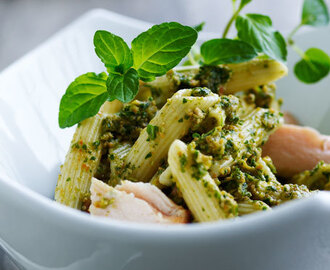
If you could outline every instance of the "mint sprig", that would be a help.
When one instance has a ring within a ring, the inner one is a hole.
[[[286,42],[282,35],[277,31],[273,29],[271,19],[267,16],[259,14],[252,14],[240,15],[240,13],[245,6],[249,4],[253,0],[242,0],[237,4],[236,0],[232,0],[233,8],[233,13],[225,28],[221,39],[216,39],[205,42],[201,47],[201,54],[204,60],[204,64],[210,65],[214,65],[232,63],[239,63],[248,61],[261,55],[265,56],[269,58],[284,62],[286,61],[287,53]],[[237,33],[237,38],[233,39],[228,39],[227,36],[231,27],[235,23]]]
[[[329,13],[328,8],[324,0],[304,0],[303,8],[301,17],[301,21],[293,30],[289,35],[287,39],[287,43],[302,59],[296,63],[294,68],[294,72],[296,76],[301,82],[308,83],[315,83],[323,79],[329,74],[330,70],[330,58],[328,54],[322,50],[318,48],[310,48],[304,52],[297,46],[293,38],[300,28],[304,26],[311,26],[316,27],[321,26],[325,26],[329,24]]]
[[[109,75],[109,77],[107,81],[107,88],[109,95],[109,101],[118,100],[122,102],[124,102],[132,100],[136,95],[138,91],[139,79],[138,72],[134,69],[132,68],[123,74],[113,74]]]
[[[224,39],[213,39],[203,43],[201,47],[201,54],[203,58],[206,65],[217,65],[231,63],[238,63],[248,61],[256,57],[257,53],[255,49],[249,44],[243,41],[238,40]]]
[[[262,53],[273,59],[284,62],[286,61],[287,53],[286,44],[285,40],[281,34],[273,29],[271,19],[267,16],[259,14],[247,14],[243,16],[238,16],[236,20],[236,27],[238,32],[238,36],[240,40],[244,41],[250,44],[260,53]]]
[[[205,25],[205,22],[204,21],[199,24],[192,27],[195,29],[195,31],[200,32],[202,31]]]
[[[242,8],[246,6],[244,5],[246,5],[252,1],[253,0],[241,0],[239,7],[239,9],[243,9]]]
[[[259,14],[250,14],[240,15],[243,8],[253,0],[242,0],[240,1],[232,0],[233,8],[233,13],[226,26],[223,32],[222,38],[226,39],[232,24],[236,23],[237,37],[231,41],[243,41],[253,47],[261,57],[266,57],[285,62],[287,57],[287,46],[291,46],[301,57],[300,61],[296,63],[294,70],[296,77],[301,81],[305,83],[314,83],[319,81],[325,77],[330,73],[330,59],[328,54],[320,49],[316,48],[311,48],[304,52],[294,42],[293,37],[298,30],[303,26],[311,26],[316,27],[321,26],[325,26],[329,24],[329,13],[328,8],[324,0],[304,0],[300,23],[293,30],[286,41],[280,33],[273,28],[271,19],[267,16]],[[231,63],[248,61],[252,55],[247,54],[247,47],[239,47],[231,46],[229,49],[225,41],[218,41],[217,45],[209,43],[208,48],[204,47],[202,54],[205,63],[217,64],[231,62]],[[233,57],[226,58],[227,55]]]
[[[99,110],[103,103],[107,100],[108,96],[107,88],[106,83],[108,77],[106,73],[96,74],[91,72],[82,75],[76,78],[75,81],[70,84],[60,102],[59,125],[62,128],[70,127],[84,119],[88,118],[95,115]]]
[[[301,81],[308,84],[317,82],[329,74],[330,66],[330,57],[323,51],[319,49],[315,48],[310,48],[304,53],[303,57],[300,61],[296,63],[294,68],[294,72],[297,78]]]
[[[182,26],[181,24],[174,22],[169,23],[164,23],[160,25],[155,25],[147,31],[142,33],[132,41],[132,48],[134,67],[137,71],[141,80],[147,81],[151,81],[155,79],[155,77],[164,75],[169,70],[174,67],[186,56],[197,39],[197,31],[188,26]]]
[[[173,22],[156,25],[137,36],[132,43],[131,50],[122,38],[109,32],[102,30],[96,31],[93,40],[96,54],[104,64],[108,72],[97,75],[94,73],[89,73],[79,76],[74,82],[70,84],[61,100],[59,112],[59,125],[61,128],[70,127],[96,114],[102,105],[107,100],[112,101],[116,99],[124,103],[129,102],[137,95],[139,88],[139,80],[148,81],[152,81],[157,77],[163,75],[169,70],[178,64],[187,54],[197,39],[197,32],[193,28]]]
[[[322,0],[305,0],[303,6],[302,16],[301,20],[301,24],[305,25],[316,26],[326,26],[329,22],[329,14],[328,9],[326,3]]]
[[[122,74],[126,72],[133,64],[133,59],[131,51],[128,46],[122,38],[104,30],[100,30],[95,33],[93,41],[95,47],[95,51],[97,55],[105,65],[109,73],[117,73]]]

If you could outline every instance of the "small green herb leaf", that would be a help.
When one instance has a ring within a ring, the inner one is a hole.
[[[124,74],[109,74],[109,77],[106,84],[109,95],[109,98],[111,101],[116,99],[125,103],[130,101],[133,100],[137,93],[139,88],[139,79],[137,71],[135,69],[131,68]]]
[[[197,32],[199,32],[203,30],[205,23],[206,22],[201,22],[201,23],[193,27]]]
[[[243,41],[227,39],[212,39],[202,44],[201,49],[201,54],[204,59],[205,64],[210,65],[216,65],[230,63],[238,63],[248,61],[252,59],[257,56],[257,53],[253,47],[249,44]]]
[[[149,124],[147,126],[148,139],[147,139],[148,141],[153,140],[155,140],[157,137],[157,133],[159,132],[159,128],[158,126],[154,126]]]
[[[306,25],[317,26],[324,26],[328,24],[329,22],[329,14],[328,9],[326,3],[322,0],[304,0],[302,15],[302,24]]]
[[[244,16],[238,16],[236,20],[236,27],[238,32],[238,36],[241,40],[246,42],[252,45],[258,52],[263,53],[273,59],[281,61],[286,61],[287,54],[286,43],[283,37],[279,32],[275,31],[272,27],[272,23],[271,19],[267,16],[262,15],[258,14],[248,14]]]
[[[241,9],[253,0],[241,0],[240,4],[239,9]]]
[[[123,39],[109,32],[102,30],[100,30],[95,33],[94,37],[94,41],[95,51],[98,56],[105,65],[110,73],[118,73],[122,74],[126,72],[133,64],[133,60],[131,52],[128,46]]]
[[[85,119],[95,115],[99,110],[102,105],[106,100],[108,96],[106,85],[107,75],[104,73],[99,74],[91,73],[87,73],[76,78],[75,81],[70,84],[62,98],[60,103],[59,116],[59,126],[62,128],[70,127],[80,122]]]
[[[134,67],[137,71],[141,79],[145,81],[152,81],[157,76],[163,75],[169,70],[178,64],[187,54],[190,51],[191,47],[195,42],[197,38],[197,33],[193,28],[174,22],[164,23],[159,25],[155,25],[145,32],[142,33],[132,41],[132,47]]]
[[[319,49],[315,48],[309,48],[305,53],[305,58],[297,62],[294,68],[294,72],[298,79],[305,83],[313,83],[317,82],[326,76],[327,76],[330,70],[330,57],[323,51]]]

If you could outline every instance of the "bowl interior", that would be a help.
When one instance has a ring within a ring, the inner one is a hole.
[[[99,72],[104,70],[103,66],[94,53],[92,40],[94,32],[99,29],[105,29],[122,36],[128,43],[139,33],[151,25],[107,11],[95,10],[85,15],[61,31],[52,38],[12,65],[0,74],[0,181],[16,181],[29,188],[49,198],[53,198],[54,191],[60,166],[63,162],[75,128],[62,130],[58,126],[57,118],[60,99],[69,83],[77,76],[90,71]],[[316,128],[325,133],[330,134],[330,125],[327,120],[330,114],[329,98],[330,100],[329,77],[318,84],[308,86],[301,83],[292,74],[278,83],[279,94],[284,100],[284,108],[294,114],[302,123]],[[329,28],[304,33],[298,37],[297,42],[305,49],[318,42],[317,46],[324,49],[330,47]],[[294,63],[298,58],[290,52],[289,62],[290,73]],[[216,35],[208,34],[201,34],[201,40]]]

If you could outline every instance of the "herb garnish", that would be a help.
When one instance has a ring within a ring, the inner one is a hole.
[[[87,73],[76,78],[74,82],[71,83],[67,89],[65,94],[62,98],[60,103],[59,122],[59,126],[62,128],[71,126],[87,118],[96,115],[103,103],[107,100],[108,96],[106,85],[107,75],[104,73],[99,74],[91,73]]]
[[[260,53],[262,53],[269,57],[269,58],[284,62],[286,61],[287,53],[286,45],[285,40],[281,34],[277,31],[272,28],[272,23],[271,19],[267,16],[262,15],[258,14],[247,14],[243,16],[238,16],[236,20],[236,27],[238,34],[239,39],[244,41],[250,44]]]
[[[298,30],[303,26],[311,26],[316,27],[321,26],[325,26],[329,24],[329,12],[324,0],[304,0],[304,1],[300,24],[296,27],[293,30],[289,35],[287,41],[288,45],[292,47],[292,48],[302,59],[296,63],[294,68],[294,72],[297,78],[301,81],[305,83],[315,83],[319,81],[328,75],[330,70],[330,58],[328,54],[322,50],[317,48],[310,48],[303,52],[295,43],[293,37]]]
[[[199,32],[203,30],[205,23],[206,22],[201,22],[201,23],[193,27],[197,32]]]
[[[239,15],[243,8],[253,0],[241,0],[237,8],[236,0],[232,0],[233,4],[233,14],[225,28],[221,39],[215,39],[205,42],[201,47],[201,55],[203,58],[205,64],[214,65],[232,63],[239,63],[248,61],[258,56],[258,54],[280,61],[285,62],[286,60],[287,53],[285,40],[281,34],[273,29],[271,19],[267,16],[256,14]],[[228,39],[227,35],[234,22],[237,30],[238,39]]]
[[[244,41],[227,39],[223,38],[224,39],[213,39],[206,42],[202,44],[201,49],[201,54],[203,57],[205,64],[210,65],[216,65],[230,63],[238,63],[251,60],[257,56],[256,50],[250,45]]]
[[[59,124],[61,128],[70,127],[96,114],[106,100],[112,101],[116,99],[125,103],[134,99],[139,89],[139,80],[146,81],[153,81],[156,77],[164,75],[168,70],[174,67],[191,51],[185,64],[201,64],[206,66],[233,63],[245,62],[257,57],[269,58],[285,62],[287,57],[287,46],[291,47],[301,56],[301,60],[294,66],[294,72],[297,78],[305,83],[315,83],[328,75],[330,70],[330,56],[319,48],[310,48],[304,52],[294,43],[293,36],[303,26],[311,26],[315,27],[329,25],[329,14],[327,6],[324,0],[304,0],[301,22],[293,30],[286,41],[280,33],[273,29],[271,19],[267,16],[259,14],[240,14],[243,8],[253,0],[232,0],[233,6],[233,14],[225,28],[221,38],[207,41],[202,44],[200,54],[197,51],[196,46],[192,48],[197,38],[197,32],[203,30],[204,22],[192,28],[173,22],[155,25],[132,40],[131,49],[122,38],[104,30],[97,31],[94,36],[95,52],[104,64],[108,73],[97,74],[90,72],[77,77],[69,86],[61,99],[59,115]],[[233,23],[237,31],[237,37],[233,39],[226,38]]]
[[[240,15],[240,13],[245,6],[253,0],[242,0],[237,4],[238,1],[232,0],[233,6],[233,14],[226,26],[221,39],[215,39],[204,42],[201,47],[200,55],[192,50],[189,56],[189,60],[185,63],[195,64],[200,63],[210,65],[215,65],[231,63],[238,63],[248,61],[256,57],[266,57],[280,61],[285,62],[287,57],[287,46],[291,46],[302,58],[294,67],[294,73],[299,80],[305,83],[313,83],[317,82],[328,75],[330,71],[330,58],[328,54],[320,49],[316,48],[310,48],[304,52],[297,46],[293,40],[294,34],[303,26],[309,25],[315,27],[328,25],[329,21],[329,14],[327,6],[324,0],[304,0],[303,9],[300,24],[291,32],[286,41],[279,32],[273,29],[271,19],[267,16],[259,14],[250,14]],[[231,27],[234,23],[237,31],[237,38],[228,40],[227,36]]]
[[[72,126],[87,118],[95,115],[106,100],[112,101],[116,99],[125,103],[134,99],[139,89],[139,80],[148,81],[152,81],[156,77],[164,75],[167,71],[176,66],[187,54],[197,39],[197,33],[195,29],[174,22],[155,25],[146,31],[137,36],[132,42],[131,50],[122,38],[104,30],[97,31],[94,36],[94,40],[95,52],[104,64],[107,70],[108,74],[104,73],[99,74],[91,73],[87,73],[80,76],[72,83],[70,84],[61,100],[59,115],[59,126],[63,128]]]

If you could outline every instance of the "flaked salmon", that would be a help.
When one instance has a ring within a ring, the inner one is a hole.
[[[313,169],[317,164],[318,162],[323,161],[326,163],[330,163],[330,137],[321,134],[313,128],[285,124],[281,127],[273,134],[272,134],[267,142],[263,147],[263,156],[270,156],[277,170],[278,175],[285,177],[290,177],[296,174],[304,171]]]
[[[135,183],[128,181],[123,181],[122,184],[114,188],[97,179],[93,178],[90,190],[92,203],[89,210],[92,215],[99,216],[104,216],[119,220],[132,221],[142,223],[160,223],[164,224],[185,223],[189,222],[190,218],[190,214],[189,211],[171,201],[163,192],[156,187],[148,183]]]

